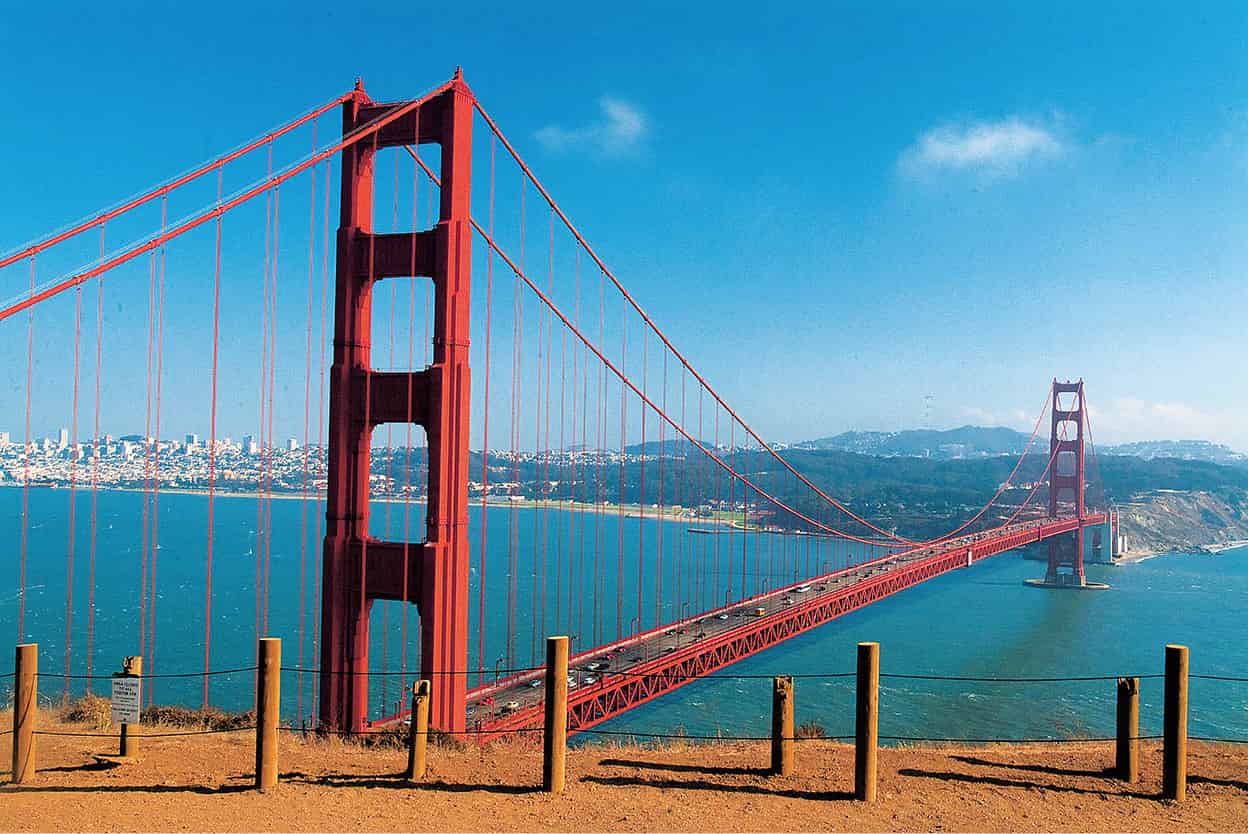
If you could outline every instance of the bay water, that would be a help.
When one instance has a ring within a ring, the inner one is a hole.
[[[795,674],[797,723],[815,722],[830,736],[852,735],[855,643],[881,643],[880,735],[895,738],[1055,738],[1112,736],[1116,675],[1161,675],[1165,643],[1189,645],[1192,674],[1248,678],[1248,548],[1215,554],[1174,554],[1117,566],[1088,566],[1089,579],[1112,585],[1107,592],[1048,591],[1025,586],[1023,580],[1043,574],[1043,564],[1008,552],[885,599],[609,721],[601,728],[623,732],[756,737],[769,732],[771,674]],[[872,554],[815,537],[743,533],[688,520],[661,520],[632,511],[491,506],[470,511],[470,686],[541,661],[544,634],[569,633],[575,651],[712,608],[741,597],[866,559]],[[0,488],[0,634],[40,645],[41,695],[51,700],[85,691],[92,509],[95,505],[93,673],[107,676],[151,637],[140,635],[144,551],[155,554],[155,673],[191,675],[146,681],[155,703],[200,704],[205,647],[207,497],[162,491],[156,515],[158,548],[145,547],[143,494],[130,491],[75,491],[71,620],[66,630],[70,497],[68,489]],[[283,638],[284,666],[315,669],[315,647],[323,506],[315,499],[218,495],[215,504],[211,639],[207,665],[214,671],[251,667],[255,656],[258,554],[269,563],[267,619],[259,631]],[[414,605],[375,604],[371,619],[370,668],[391,673],[369,679],[373,715],[390,713],[419,664],[419,615]],[[1248,682],[1192,679],[1190,734],[1248,740]],[[379,502],[371,509],[373,534],[393,540],[420,540],[424,529],[424,505]],[[254,698],[252,671],[210,676],[209,701],[225,709],[247,709]],[[310,719],[315,695],[315,674],[284,673],[283,713],[292,722]],[[1141,730],[1160,733],[1162,688],[1159,676],[1142,681]],[[1032,683],[938,680],[890,675],[996,678],[1105,676],[1104,680]],[[27,505],[25,634],[17,634],[23,503]],[[7,698],[12,679],[0,677],[0,698]],[[92,689],[107,694],[108,680],[95,680]],[[63,678],[68,637],[70,677]]]

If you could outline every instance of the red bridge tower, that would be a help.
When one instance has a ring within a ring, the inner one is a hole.
[[[431,724],[440,729],[460,732],[464,729],[468,630],[468,482],[470,276],[472,232],[470,222],[471,132],[475,99],[458,72],[442,92],[422,102],[373,103],[358,83],[354,96],[343,105],[343,136],[399,109],[404,113],[342,151],[340,227],[337,238],[334,344],[330,386],[327,513],[323,558],[322,630],[319,719],[327,729],[362,731],[367,723],[369,615],[374,599],[414,602],[419,608],[421,643],[420,674],[432,682]],[[424,427],[428,444],[427,528],[424,542],[386,542],[368,535],[370,450],[373,429],[384,423],[412,423]],[[430,277],[434,286],[433,361],[427,369],[408,372],[377,372],[371,366],[371,294],[376,281],[401,276]],[[439,220],[433,229],[381,235],[372,230],[374,158],[378,149],[435,142],[441,146],[441,188]]]

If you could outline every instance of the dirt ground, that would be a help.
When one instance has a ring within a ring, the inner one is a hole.
[[[12,735],[0,735],[0,830],[9,831],[744,831],[829,830],[878,831],[1099,831],[1248,830],[1248,747],[1194,745],[1190,755],[1188,798],[1183,804],[1159,801],[1161,749],[1153,742],[1143,748],[1141,782],[1131,786],[1105,776],[1114,754],[1107,743],[880,750],[880,800],[871,806],[852,800],[852,748],[823,740],[798,742],[794,777],[769,777],[763,770],[769,756],[765,743],[683,743],[662,747],[593,746],[570,751],[566,793],[555,798],[540,793],[540,751],[516,744],[430,750],[428,778],[415,786],[401,780],[405,751],[281,736],[279,787],[263,794],[253,790],[254,733],[144,739],[138,760],[122,763],[99,756],[116,753],[116,739],[38,736],[37,774],[23,786],[9,785]],[[41,717],[40,729],[90,732],[92,727]],[[10,714],[0,716],[0,731],[11,728]]]

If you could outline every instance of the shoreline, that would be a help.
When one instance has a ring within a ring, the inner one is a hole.
[[[1199,546],[1188,549],[1174,549],[1162,551],[1146,551],[1139,553],[1133,553],[1115,560],[1114,564],[1119,565],[1137,564],[1152,559],[1169,556],[1192,555],[1215,555],[1242,549],[1248,549],[1248,540],[1234,540],[1229,542]]]
[[[618,505],[607,501],[600,504],[575,501],[554,501],[527,499],[514,501],[508,500],[487,499],[484,504],[489,508],[548,509],[581,513],[601,513],[631,518],[681,522],[697,525],[711,525],[731,527],[742,531],[739,512],[708,517],[684,515],[687,507],[681,507],[681,512],[674,512],[671,507],[663,508],[630,504]],[[226,498],[296,500],[322,502],[326,500],[325,492],[310,492],[306,495],[296,492],[275,492],[241,491],[213,491],[211,498]],[[406,498],[394,496],[370,496],[370,503],[427,505],[427,498]],[[208,490],[180,487],[168,487],[159,489],[159,494],[188,495],[209,498]],[[150,491],[137,487],[103,486],[98,488],[97,492],[142,494]],[[68,485],[32,484],[32,488],[68,492]],[[483,502],[478,497],[469,499],[469,507],[481,507]],[[92,487],[80,485],[75,488],[76,492],[90,492]],[[22,488],[22,484],[0,484],[0,488]],[[748,532],[757,532],[751,527]]]

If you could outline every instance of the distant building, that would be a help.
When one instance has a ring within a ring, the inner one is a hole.
[[[293,438],[289,438],[286,442],[285,447],[286,451],[297,451],[299,448],[299,443],[297,439]]]
[[[200,441],[198,434],[194,433],[185,434],[185,445],[190,449],[198,446]]]
[[[259,447],[252,435],[244,435],[242,442],[242,449],[245,454],[252,455],[256,455],[259,451]]]
[[[60,428],[57,437],[57,448],[62,449],[66,448],[69,444],[69,432],[67,428]]]
[[[0,432],[0,448],[10,445],[11,441],[11,437],[9,432]]]

